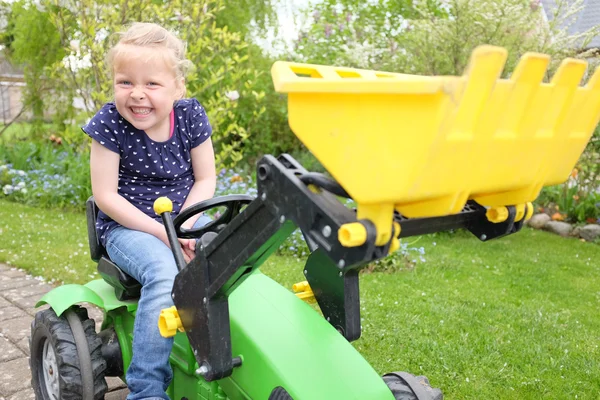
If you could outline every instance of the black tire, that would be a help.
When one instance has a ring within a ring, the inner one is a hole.
[[[440,389],[436,388],[432,388],[426,376],[417,376],[404,372],[393,372],[383,376],[384,381],[394,396],[395,400],[443,400],[443,395]]]
[[[37,313],[31,326],[30,349],[30,365],[32,376],[31,384],[37,400],[102,400],[108,388],[103,375],[107,365],[101,354],[102,343],[95,331],[95,324],[93,320],[89,319],[85,308],[74,306],[58,317],[52,309],[43,310]],[[83,363],[78,354],[85,354]],[[70,326],[80,320],[80,326]],[[85,335],[85,340],[80,336],[77,332]],[[76,343],[80,343],[79,350]],[[85,392],[92,394],[90,397]]]
[[[269,397],[268,400],[294,400],[289,394],[283,387],[277,386],[279,387],[274,388]]]

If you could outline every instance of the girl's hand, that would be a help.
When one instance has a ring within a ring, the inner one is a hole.
[[[181,245],[184,257],[185,262],[188,263],[195,257],[195,253],[196,239],[186,239],[178,238]],[[194,224],[198,217],[189,219],[182,224],[182,228],[188,229],[192,229]]]
[[[185,262],[188,263],[195,257],[195,245],[196,243],[195,239],[180,239],[182,238],[178,239],[181,245],[184,257]]]
[[[178,239],[181,246],[185,262],[188,263],[195,257],[195,239]],[[164,228],[157,236],[160,240],[164,242],[169,248],[171,248],[168,237]]]

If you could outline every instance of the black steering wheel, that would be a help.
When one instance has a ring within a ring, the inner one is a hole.
[[[173,221],[174,226],[177,237],[188,239],[198,239],[208,232],[213,232],[218,233],[236,216],[240,213],[241,208],[254,200],[254,196],[237,194],[231,195],[221,196],[202,201],[191,206],[182,211]],[[226,207],[225,212],[215,220],[199,228],[186,229],[181,227],[183,223],[193,216],[216,207]]]

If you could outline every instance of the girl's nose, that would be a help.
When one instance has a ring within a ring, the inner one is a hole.
[[[142,100],[145,96],[144,91],[136,87],[134,87],[130,94],[131,98]]]

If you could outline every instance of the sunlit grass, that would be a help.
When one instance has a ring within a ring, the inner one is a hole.
[[[427,235],[419,240],[418,245],[423,246],[425,260],[412,268],[393,273],[366,273],[361,275],[361,301],[362,337],[353,344],[380,373],[402,370],[427,375],[434,386],[442,388],[448,399],[598,399],[600,391],[600,317],[600,246],[528,229],[512,236],[483,243],[465,233]],[[0,200],[0,260],[51,280],[82,283],[97,277],[94,264],[89,257],[84,213],[65,213],[38,209]],[[303,262],[295,257],[272,256],[261,269],[286,287],[303,279]]]
[[[25,269],[34,276],[42,276],[50,281],[59,281],[79,283],[83,283],[98,276],[95,268],[95,263],[90,259],[85,214],[81,213],[62,212],[22,205],[17,203],[0,200],[0,261]]]
[[[361,303],[362,337],[353,344],[380,373],[401,370],[427,375],[435,386],[443,389],[447,399],[600,399],[600,246],[528,229],[512,236],[484,243],[466,233],[428,235],[418,242],[425,250],[426,263],[419,263],[414,269],[392,273],[361,274]],[[264,271],[288,287],[302,278],[302,265],[289,259],[273,258],[263,267]]]

